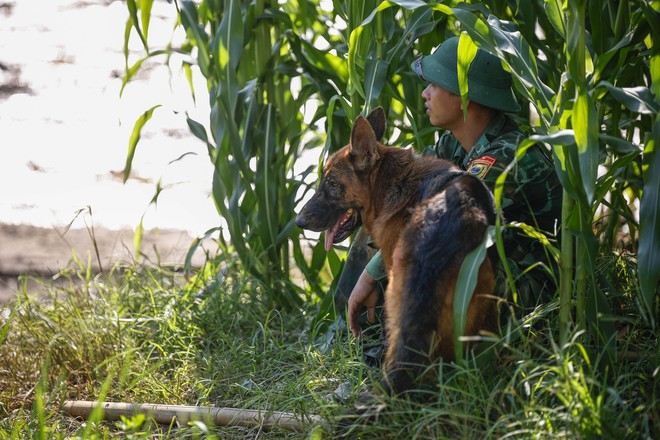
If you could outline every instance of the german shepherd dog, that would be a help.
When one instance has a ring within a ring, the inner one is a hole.
[[[439,159],[418,156],[409,149],[388,147],[380,143],[386,127],[385,115],[382,108],[377,108],[366,118],[359,116],[354,123],[349,144],[330,156],[322,170],[322,178],[317,190],[295,219],[300,228],[319,232],[326,231],[325,240],[326,250],[345,239],[361,225],[372,238],[381,252],[388,274],[388,284],[385,295],[385,334],[388,342],[385,356],[382,389],[386,394],[396,394],[412,390],[430,363],[440,357],[449,363],[455,359],[453,340],[453,300],[458,274],[465,256],[482,242],[487,225],[495,224],[496,214],[491,193],[479,178],[470,175],[449,162]],[[494,330],[496,326],[496,302],[493,297],[494,276],[490,254],[479,268],[477,285],[468,308],[465,335],[476,335],[483,330]]]

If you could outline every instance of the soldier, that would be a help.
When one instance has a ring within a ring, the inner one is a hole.
[[[422,94],[431,124],[446,130],[435,145],[425,151],[452,162],[466,171],[482,179],[490,189],[494,190],[496,180],[508,165],[515,160],[518,145],[526,136],[506,113],[517,113],[520,109],[513,93],[511,75],[502,66],[500,59],[479,48],[468,70],[467,112],[464,114],[458,83],[457,64],[458,36],[445,41],[432,55],[419,57],[412,65],[418,76],[428,83]],[[503,217],[507,223],[524,223],[551,236],[556,234],[561,211],[562,189],[552,163],[543,147],[534,144],[518,161],[506,177],[501,205]],[[510,290],[502,261],[496,263],[496,293],[512,301],[523,311],[528,311],[540,302],[548,299],[556,290],[554,261],[540,242],[522,233],[520,228],[508,227],[503,231],[503,241],[508,263],[515,281],[519,298],[507,298]],[[376,308],[381,304],[387,275],[380,254],[373,256],[367,245],[367,238],[360,232],[354,241],[335,292],[335,301],[339,311],[347,305],[349,324],[353,335],[358,336],[361,332],[360,323],[365,324],[364,316],[360,319],[360,312],[366,307],[368,323],[375,323]],[[366,357],[379,357],[381,350],[376,346],[374,354],[365,350]]]

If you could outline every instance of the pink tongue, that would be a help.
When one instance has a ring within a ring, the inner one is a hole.
[[[331,229],[326,231],[325,236],[325,249],[327,253],[332,247],[334,238],[341,222],[341,218]]]

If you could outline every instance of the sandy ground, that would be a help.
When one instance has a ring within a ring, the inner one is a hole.
[[[118,230],[111,230],[104,228],[94,228],[94,240],[86,229],[42,228],[26,225],[16,225],[0,224],[0,304],[14,297],[19,285],[18,277],[24,274],[40,280],[47,280],[64,268],[73,264],[74,251],[78,259],[86,264],[90,260],[93,271],[98,272],[101,265],[106,272],[115,263],[132,263],[138,261],[142,262],[146,259],[136,259],[133,247],[133,231],[128,229]],[[170,265],[182,265],[193,238],[187,232],[174,230],[148,231],[143,238],[141,250],[152,264],[158,262]],[[193,256],[193,265],[198,266],[204,263],[203,251],[199,250]],[[38,295],[40,286],[35,281],[29,284],[29,293]],[[96,242],[100,257],[100,265],[96,256],[94,241]]]

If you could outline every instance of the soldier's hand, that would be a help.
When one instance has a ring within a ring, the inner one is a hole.
[[[359,317],[363,306],[367,308],[367,319],[369,323],[375,323],[375,314],[376,308],[379,298],[376,281],[364,270],[360,276],[355,286],[352,291],[348,301],[348,312],[349,326],[352,334],[356,337],[360,336],[361,332],[359,322]]]

